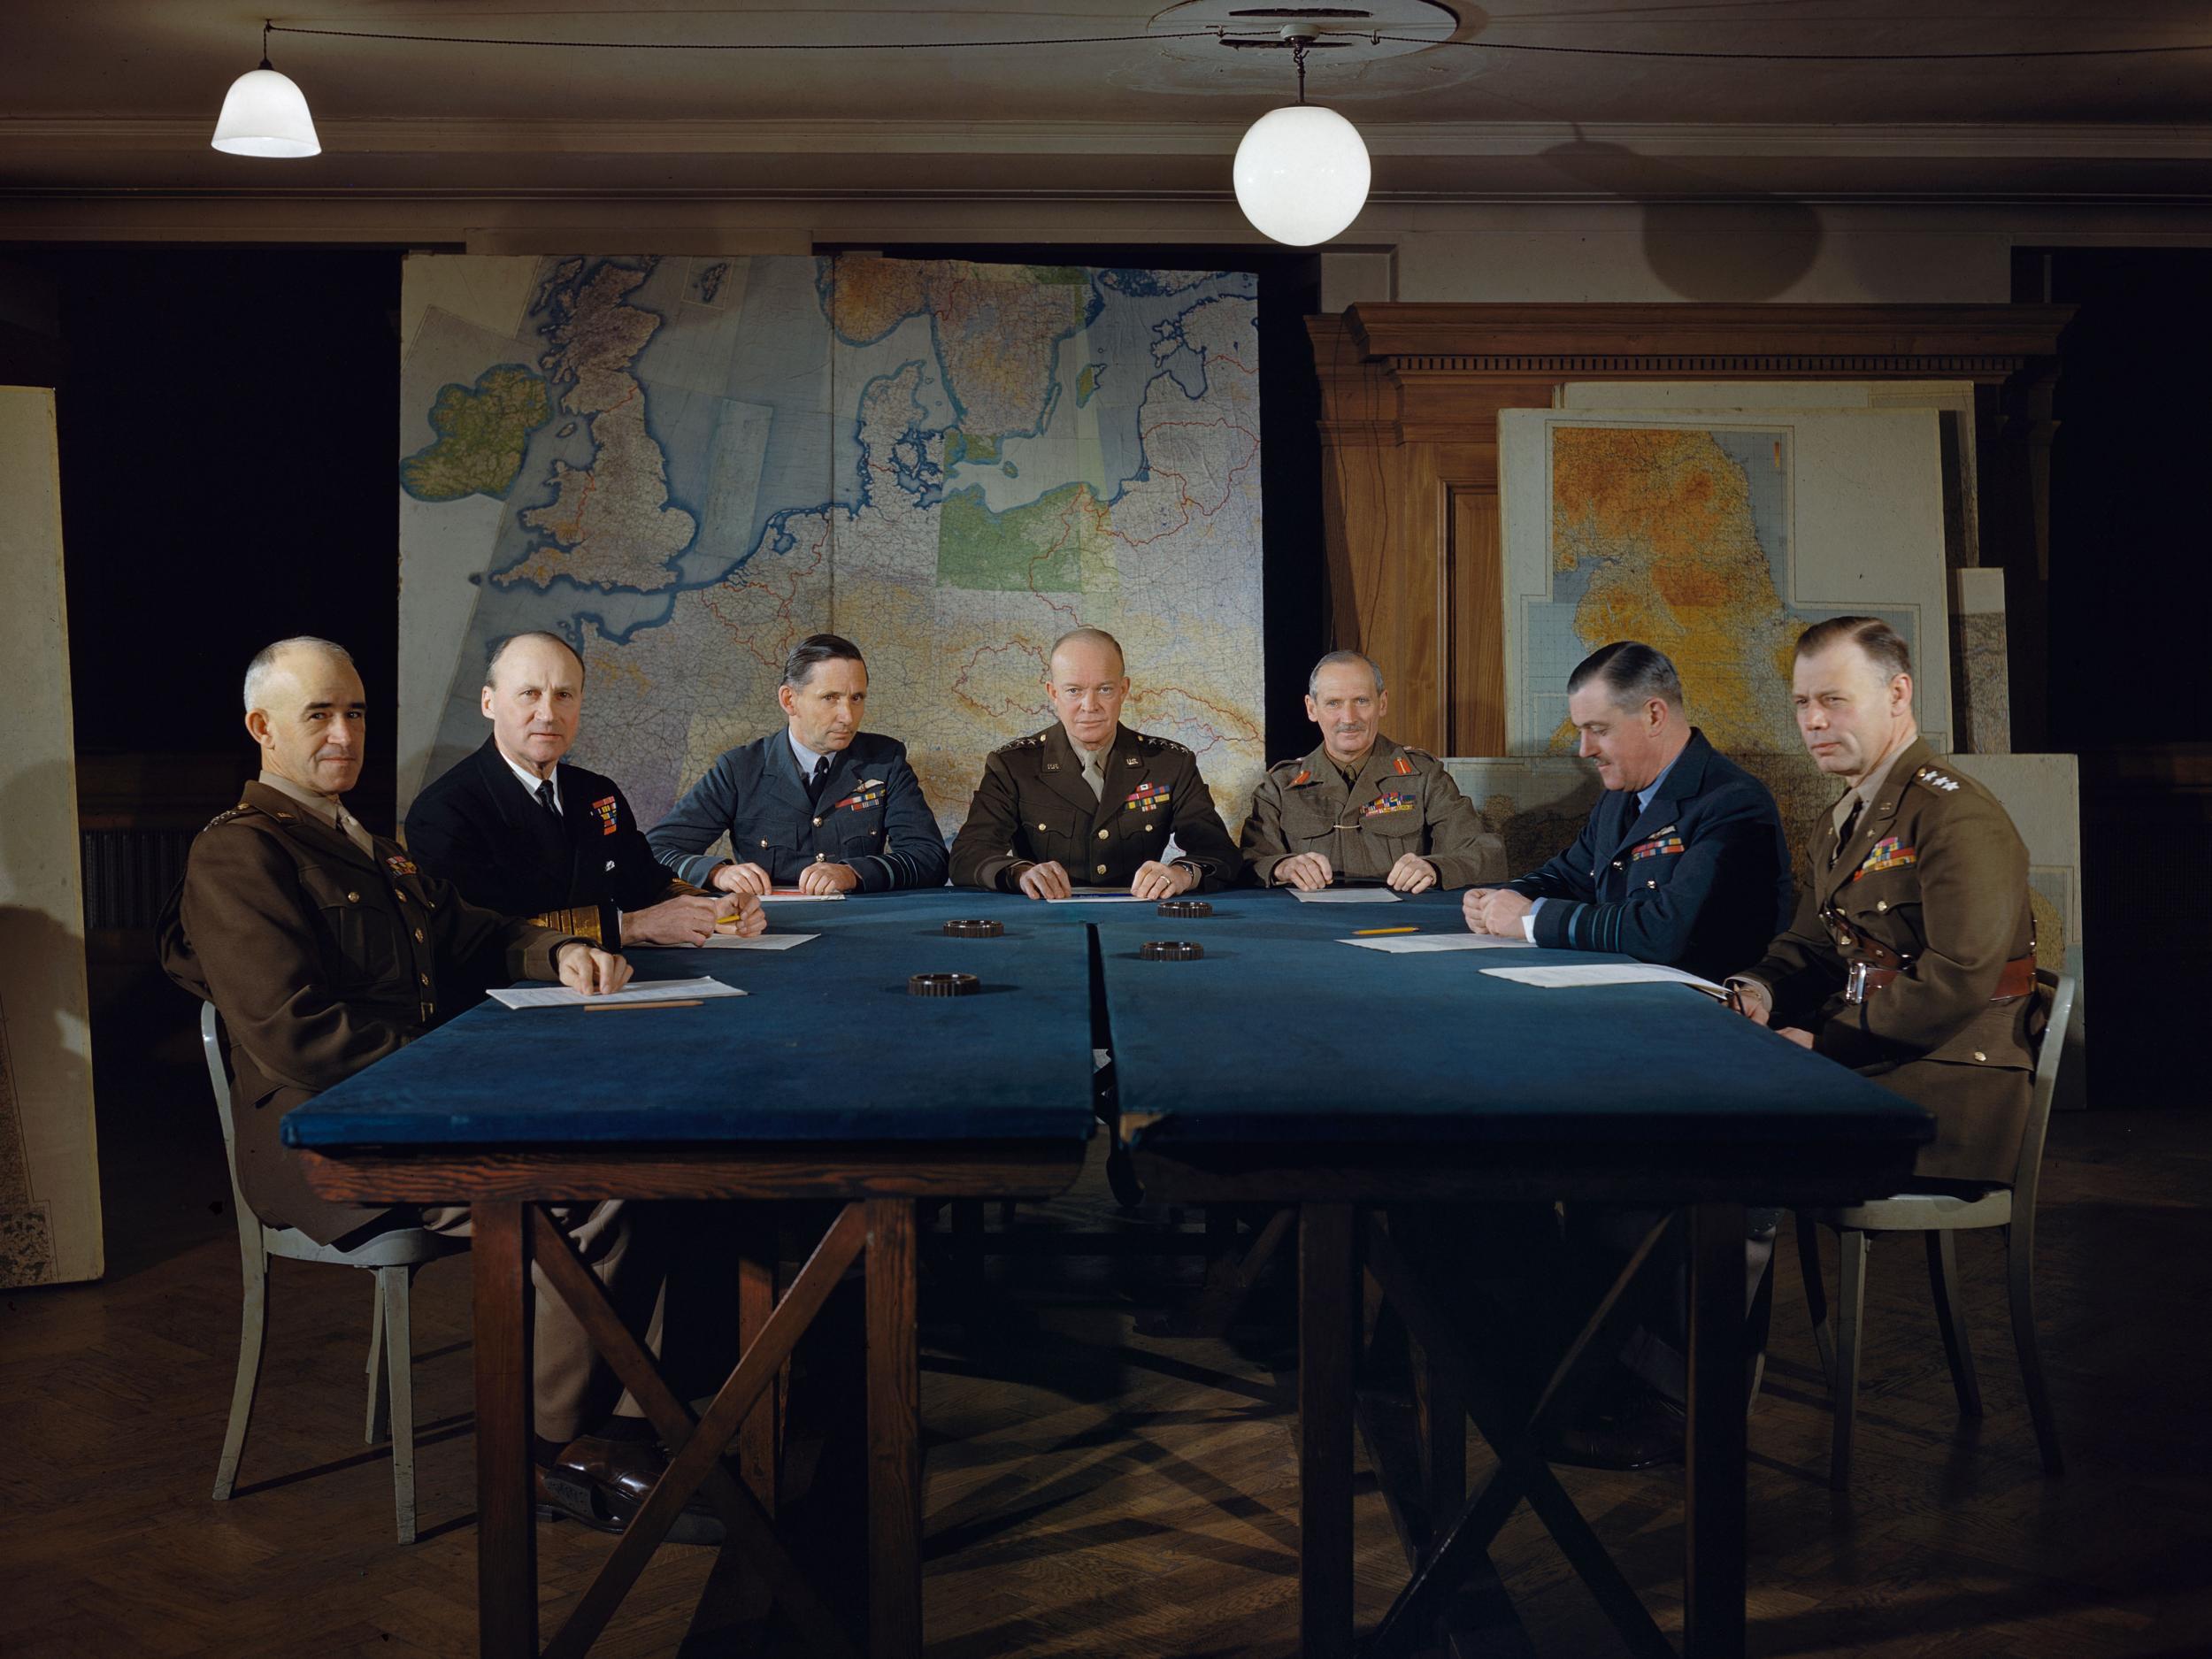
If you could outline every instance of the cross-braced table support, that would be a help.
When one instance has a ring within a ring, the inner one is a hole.
[[[1514,1340],[1506,1329],[1471,1329],[1466,1311],[1447,1315],[1378,1219],[1347,1203],[1308,1202],[1300,1207],[1298,1257],[1301,1317],[1299,1455],[1302,1478],[1301,1648],[1307,1659],[1333,1659],[1356,1652],[1350,1577],[1355,1362],[1358,1350],[1358,1276],[1363,1266],[1497,1455],[1498,1468],[1441,1535],[1366,1646],[1375,1658],[1415,1650],[1447,1594],[1486,1565],[1488,1546],[1522,1501],[1530,1504],[1628,1646],[1641,1659],[1673,1659],[1674,1650],[1538,1450],[1546,1432],[1570,1415],[1619,1348],[1631,1316],[1625,1294],[1670,1224],[1663,1220],[1647,1233],[1557,1363],[1532,1410],[1471,1357]],[[1690,1206],[1691,1337],[1686,1545],[1685,1659],[1733,1659],[1743,1651],[1745,1583],[1742,1205],[1718,1202]]]

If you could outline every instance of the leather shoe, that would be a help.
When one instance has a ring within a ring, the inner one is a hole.
[[[1686,1438],[1686,1417],[1684,1406],[1653,1391],[1645,1390],[1587,1415],[1580,1421],[1556,1432],[1543,1449],[1548,1462],[1601,1470],[1632,1471],[1682,1461]]]
[[[630,1524],[668,1466],[666,1458],[656,1444],[583,1436],[564,1447],[552,1466],[539,1472],[538,1485],[561,1513],[604,1531],[619,1532]],[[722,1521],[703,1496],[695,1494],[670,1526],[665,1540],[675,1543],[720,1546],[726,1534]]]

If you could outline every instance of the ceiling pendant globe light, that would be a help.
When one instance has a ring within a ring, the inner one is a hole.
[[[267,56],[268,24],[265,22],[263,58],[258,67],[238,77],[227,91],[211,142],[212,148],[227,153],[264,157],[294,158],[316,156],[322,150],[304,96],[295,82],[272,67]]]
[[[1286,27],[1299,77],[1299,102],[1263,115],[1246,133],[1236,152],[1233,171],[1235,196],[1247,219],[1267,237],[1287,245],[1306,246],[1331,240],[1348,227],[1363,207],[1371,180],[1368,150],[1354,125],[1334,111],[1305,103],[1305,58],[1315,31],[1310,24]]]

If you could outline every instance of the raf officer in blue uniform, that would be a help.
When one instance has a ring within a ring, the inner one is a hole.
[[[1606,791],[1574,845],[1535,871],[1494,888],[1474,888],[1463,900],[1463,918],[1474,932],[1525,939],[1542,947],[1617,952],[1717,979],[1760,956],[1793,910],[1791,864],[1777,806],[1767,787],[1718,752],[1685,718],[1680,677],[1666,656],[1641,642],[1617,641],[1598,649],[1576,667],[1569,680],[1569,716],[1579,734],[1578,754],[1593,761]]]
[[[1462,904],[1470,928],[1552,948],[1616,952],[1717,979],[1762,952],[1793,910],[1793,884],[1785,834],[1769,788],[1716,750],[1686,718],[1679,674],[1666,656],[1642,642],[1614,641],[1589,655],[1569,676],[1569,710],[1582,757],[1593,761],[1606,790],[1574,846],[1535,871],[1496,888],[1471,890]],[[1636,1293],[1642,1321],[1625,1344],[1611,1380],[1545,1450],[1553,1461],[1629,1469],[1679,1456],[1686,1381],[1685,1269],[1677,1229],[1647,1268]],[[1564,1221],[1569,1275],[1601,1286],[1658,1217],[1657,1211],[1609,1206],[1571,1206]],[[1752,1303],[1771,1255],[1775,1212],[1752,1212],[1746,1245],[1747,1304]]]
[[[788,657],[778,700],[787,718],[787,729],[726,752],[647,838],[656,856],[676,877],[693,885],[743,895],[788,887],[817,895],[942,886],[948,867],[945,844],[902,743],[859,728],[869,680],[858,647],[837,634],[817,634],[801,641]],[[733,857],[717,860],[705,850],[727,833]]]

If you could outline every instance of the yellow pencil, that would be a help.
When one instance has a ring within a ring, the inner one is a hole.
[[[1419,930],[1414,926],[1400,926],[1394,927],[1356,930],[1356,937],[1365,937],[1380,935],[1413,933]]]

